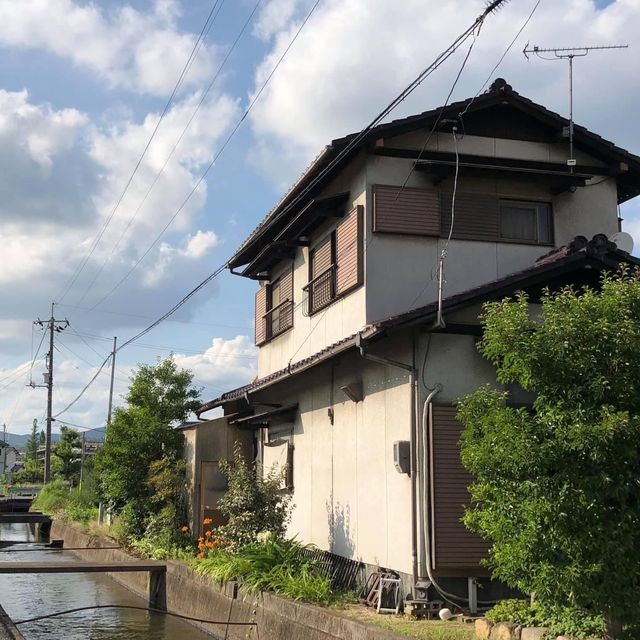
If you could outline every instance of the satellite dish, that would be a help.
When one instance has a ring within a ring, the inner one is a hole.
[[[611,236],[610,240],[616,244],[618,249],[628,253],[632,253],[634,246],[634,241],[632,236],[628,232],[621,231]]]

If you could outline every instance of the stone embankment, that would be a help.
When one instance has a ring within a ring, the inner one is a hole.
[[[510,623],[505,622],[494,624],[485,618],[482,618],[475,621],[475,629],[477,640],[544,640],[549,637],[549,629],[542,627],[524,627]],[[568,636],[556,636],[556,640],[572,640]]]

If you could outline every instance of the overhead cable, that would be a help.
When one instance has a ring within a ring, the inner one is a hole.
[[[125,196],[158,130],[185,78],[204,38],[210,29],[218,14],[213,16],[215,9],[225,0],[215,0],[201,31],[181,72],[158,120],[120,195],[116,201],[109,215],[96,235],[87,253],[74,272],[61,294],[56,297],[61,302],[70,291],[93,254]]]

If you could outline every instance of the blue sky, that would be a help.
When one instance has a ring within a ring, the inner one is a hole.
[[[139,204],[256,0],[220,1],[218,17],[112,222],[68,293],[60,297],[110,213],[151,132],[212,5],[212,0],[106,0],[89,3],[79,0],[0,0],[0,206],[4,260],[0,264],[0,288],[5,302],[0,320],[0,416],[10,431],[23,432],[44,413],[45,390],[25,388],[32,351],[32,318],[47,316],[52,297],[60,301],[55,315],[69,318],[73,328],[62,333],[56,357],[55,411],[65,406],[87,382],[109,349],[112,335],[124,341],[173,305],[180,297],[228,258],[327,141],[361,127],[478,14],[484,2],[472,0],[323,0],[253,110],[189,204],[122,286],[90,312],[140,257],[182,201],[231,130],[311,6],[310,0],[262,0],[252,23],[145,203]],[[193,368],[206,400],[255,376],[252,318],[255,284],[225,273],[167,322],[118,355],[117,393],[123,392],[130,367],[174,351],[180,364]],[[520,52],[526,42],[543,46],[626,43],[636,47],[640,2],[575,0],[565,4],[543,0],[529,25],[495,74],[505,76],[517,91],[565,115],[568,107],[565,63],[526,61]],[[639,93],[634,51],[595,54],[576,64],[576,120],[633,152],[640,151],[640,132],[634,121]],[[475,94],[535,3],[514,0],[485,23],[453,99]],[[459,56],[442,68],[392,116],[400,116],[441,105],[460,62]],[[104,424],[108,375],[102,373],[86,395],[66,416],[71,423],[92,427]],[[640,231],[635,202],[622,212],[633,235]],[[37,361],[33,376],[39,383],[43,366]]]

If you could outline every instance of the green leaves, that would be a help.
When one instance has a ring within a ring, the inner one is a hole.
[[[601,291],[565,289],[555,294],[545,293],[539,306],[530,304],[525,297],[486,305],[483,318],[485,333],[479,349],[496,367],[499,382],[514,383],[536,394],[532,408],[510,408],[508,394],[484,387],[462,401],[458,414],[465,427],[461,442],[463,464],[475,476],[471,491],[474,506],[465,515],[465,525],[493,542],[489,562],[496,577],[527,593],[535,592],[544,602],[556,602],[631,621],[637,616],[635,603],[640,592],[640,296],[639,274],[623,271],[616,276],[603,277]]]

